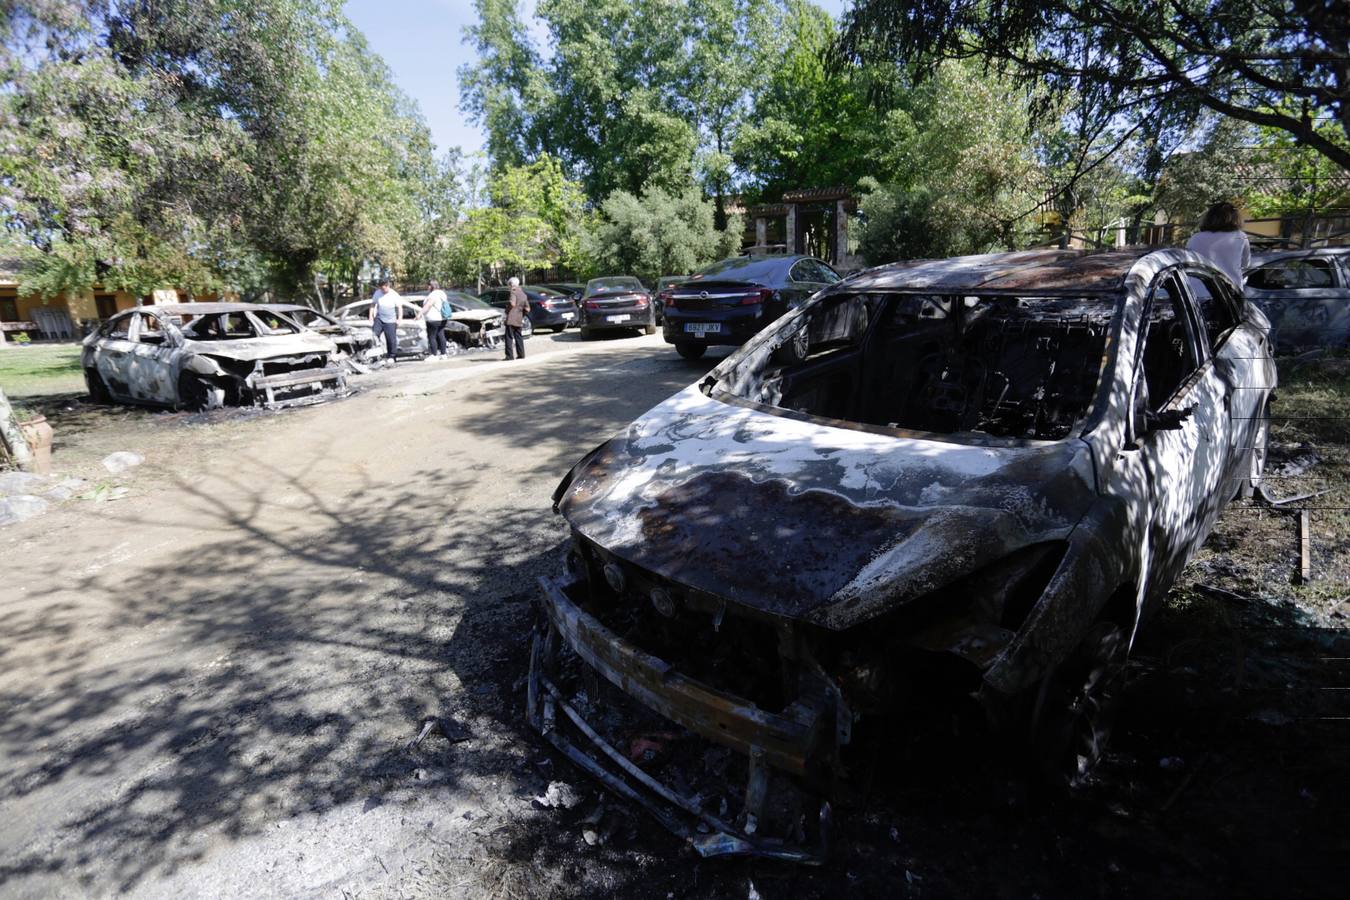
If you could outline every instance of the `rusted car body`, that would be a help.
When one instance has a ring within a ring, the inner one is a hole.
[[[1319,348],[1340,349],[1350,347],[1350,248],[1326,248],[1256,254],[1247,272],[1246,296],[1263,311],[1271,323],[1271,341],[1278,354],[1294,353]]]
[[[368,328],[363,335],[331,314],[300,304],[264,304],[260,308],[283,315],[296,324],[325,336],[333,341],[338,353],[342,357],[359,360],[367,355],[373,342],[372,335]]]
[[[1276,381],[1263,317],[1218,270],[1187,251],[1095,253],[1040,251],[899,264],[870,270],[833,285],[759,334],[697,383],[671,397],[575,464],[553,497],[573,536],[564,577],[545,579],[529,680],[528,718],[563,752],[618,793],[640,802],[705,855],[751,854],[812,862],[825,855],[832,785],[842,776],[859,726],[905,720],[914,705],[967,703],[987,725],[1029,734],[1048,775],[1066,784],[1083,779],[1100,750],[1132,637],[1234,496],[1254,488],[1264,466],[1267,398]],[[634,753],[633,729],[684,741],[689,735],[734,752],[723,774],[744,779],[744,792],[723,793],[667,755]],[[616,719],[617,702],[630,704],[632,720]]]
[[[112,317],[83,341],[82,364],[89,392],[93,399],[193,409],[211,409],[226,405],[260,405],[273,408],[319,402],[339,395],[346,391],[345,370],[333,361],[338,350],[329,338],[266,314],[260,306],[237,303],[191,303],[140,307]]]

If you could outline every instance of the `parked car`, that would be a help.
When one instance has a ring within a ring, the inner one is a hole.
[[[546,580],[527,691],[529,720],[560,750],[623,796],[641,802],[704,855],[738,853],[818,861],[826,840],[831,786],[857,757],[879,758],[860,736],[920,728],[925,710],[944,723],[963,713],[1025,739],[1044,776],[1065,786],[1083,780],[1106,741],[1133,638],[1235,495],[1252,492],[1263,474],[1274,371],[1264,317],[1217,268],[1187,250],[1145,252],[1037,251],[896,264],[858,273],[781,317],[713,369],[580,459],[554,492],[554,506],[572,529],[565,576]],[[645,764],[628,753],[635,728],[682,748]],[[705,759],[746,781],[729,789]]]
[[[522,286],[530,305],[527,321],[531,329],[527,335],[535,328],[548,328],[557,333],[577,323],[578,315],[576,305],[562,293],[537,286]],[[508,308],[510,287],[496,287],[483,290],[479,295],[480,299],[501,310]]]
[[[576,282],[561,282],[557,283],[541,284],[538,287],[554,291],[563,295],[573,302],[579,305],[585,290],[585,284]]]
[[[581,302],[580,337],[587,341],[596,331],[640,328],[647,334],[654,334],[656,329],[654,313],[650,292],[635,278],[630,276],[613,276],[593,279],[588,282]]]
[[[1332,348],[1350,348],[1350,248],[1325,248],[1256,254],[1246,274],[1246,293],[1248,298],[1262,309],[1272,324],[1272,341],[1278,353],[1292,353],[1321,347]]]
[[[335,362],[339,352],[332,339],[247,303],[192,303],[140,307],[112,316],[84,339],[81,360],[89,395],[98,402],[114,401],[201,410],[230,405],[261,405],[273,408],[317,402],[345,392],[345,370]]]
[[[821,289],[840,280],[840,276],[827,264],[815,258],[798,255],[735,256],[712,264],[679,285],[665,290],[660,299],[664,316],[663,336],[683,358],[692,360],[702,357],[709,345],[739,345]]]
[[[400,295],[402,299],[399,305],[399,320],[396,327],[398,338],[397,357],[402,358],[407,357],[424,358],[429,352],[425,324],[421,310],[421,300],[414,295]],[[383,337],[376,345],[370,321],[371,300],[359,300],[341,307],[332,313],[341,323],[351,328],[355,334],[371,340],[373,349],[381,356],[385,354]]]
[[[672,276],[663,276],[657,279],[653,297],[653,301],[655,308],[656,321],[659,326],[664,322],[664,301],[662,296],[664,292],[690,279],[689,275],[674,275]]]
[[[307,306],[294,304],[260,304],[257,308],[285,316],[289,321],[330,338],[334,343],[340,355],[359,360],[367,354],[372,344],[372,336],[369,330],[363,335],[333,315]]]

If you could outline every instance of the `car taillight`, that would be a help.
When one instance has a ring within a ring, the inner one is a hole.
[[[636,298],[636,308],[647,308],[649,301],[649,297],[646,295],[638,295]]]
[[[593,300],[585,301],[585,307],[588,309],[595,310],[600,308],[599,303]]]
[[[752,293],[747,295],[740,300],[740,305],[753,305],[761,303],[766,303],[773,295],[773,290],[768,288],[762,288]]]
[[[662,291],[658,296],[665,308],[675,308],[676,306],[675,297],[673,291]]]

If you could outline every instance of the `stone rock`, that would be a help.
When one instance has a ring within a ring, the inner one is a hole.
[[[24,494],[34,494],[45,490],[51,480],[50,476],[20,471],[0,472],[0,497]]]
[[[128,451],[119,451],[109,455],[102,460],[102,464],[112,475],[120,474],[143,463],[145,459],[139,454]]]
[[[46,512],[50,506],[49,502],[40,497],[26,494],[20,494],[0,499],[0,525],[4,525],[23,521]]]
[[[44,497],[55,502],[62,502],[70,499],[82,493],[88,489],[88,483],[82,479],[71,477],[67,477],[44,492]]]

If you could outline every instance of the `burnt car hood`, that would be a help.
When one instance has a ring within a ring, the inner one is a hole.
[[[185,334],[187,347],[194,352],[209,356],[244,361],[255,361],[260,359],[336,351],[332,340],[320,334],[311,331],[288,335],[273,335],[244,339],[217,341],[203,341],[195,340]]]
[[[505,316],[503,311],[494,309],[495,310],[468,310],[455,312],[452,316],[452,320],[462,322],[479,324]]]
[[[1028,545],[1066,538],[1095,497],[1089,446],[1079,439],[992,446],[847,429],[782,416],[709,398],[692,385],[657,407],[581,461],[560,487],[558,510],[578,533],[619,557],[676,582],[770,614],[839,629],[848,628],[938,588]]]

